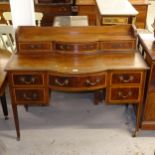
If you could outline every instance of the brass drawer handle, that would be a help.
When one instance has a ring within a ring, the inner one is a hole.
[[[121,91],[119,91],[118,94],[118,96],[125,99],[131,96],[132,96],[132,91],[130,91],[126,94],[122,94],[124,93]]]
[[[35,77],[31,77],[28,81],[25,77],[20,77],[20,81],[24,84],[28,84],[26,85],[30,84],[34,84],[36,80],[36,78]]]
[[[90,86],[94,86],[98,84],[99,82],[100,84],[100,79],[98,77],[95,82],[91,82],[88,78],[86,81],[86,84]]]
[[[127,78],[126,80],[122,74],[121,76],[119,76],[120,81],[125,83],[132,82],[134,80],[134,76],[130,75],[132,76],[129,76],[128,80]]]
[[[67,86],[69,84],[69,80],[67,79],[66,79],[62,82],[61,82],[57,79],[55,79],[55,84],[59,85],[60,86]]]
[[[23,99],[30,101],[31,100],[36,100],[38,96],[37,93],[34,93],[30,95],[26,94],[28,93],[23,93]]]

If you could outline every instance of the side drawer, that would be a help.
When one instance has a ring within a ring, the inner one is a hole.
[[[24,87],[26,86],[30,87],[31,86],[43,86],[45,82],[44,81],[44,75],[43,73],[23,72],[19,73],[21,72],[17,73],[13,73],[11,77],[12,77],[12,85],[15,86],[21,86],[19,87],[24,86]]]
[[[123,72],[125,73],[121,72],[113,72],[115,73],[111,73],[111,81],[110,83],[111,85],[116,84],[140,84],[142,79],[142,73],[140,72],[129,72],[131,73]]]
[[[34,89],[19,88],[15,88],[13,94],[14,92],[14,97],[16,105],[17,104],[25,104],[23,103],[30,104],[45,104],[46,99],[45,97],[45,93],[46,95],[45,89],[40,88]]]
[[[34,42],[30,43],[19,43],[19,52],[28,52],[26,53],[33,52],[50,52],[52,49],[52,43],[44,42],[46,43],[42,42]]]
[[[123,41],[108,41],[100,42],[100,46],[101,50],[120,50],[127,49],[125,50],[130,49],[136,48],[135,47],[135,42],[133,41],[125,41],[121,40]]]
[[[129,87],[131,88],[127,87],[128,88],[122,87],[122,88],[120,87],[118,88],[110,88],[109,102],[113,103],[115,102],[122,103],[126,102],[127,103],[131,102],[129,103],[134,102],[138,102],[140,98],[140,88],[138,87]]]
[[[88,76],[80,75],[82,76],[76,75],[78,76],[57,76],[50,74],[49,77],[49,85],[52,87],[60,89],[66,88],[72,90],[81,90],[79,89],[86,90],[92,90],[98,88],[103,88],[106,84],[106,76],[103,72],[103,74]]]

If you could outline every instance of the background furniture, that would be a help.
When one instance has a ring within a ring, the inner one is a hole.
[[[78,8],[78,15],[87,15],[89,18],[89,25],[96,25],[96,9],[97,9],[95,4],[95,0],[76,0],[76,4]],[[139,13],[136,17],[136,23],[135,23],[137,28],[146,28],[146,24],[147,12],[149,3],[148,0],[130,0],[130,1],[133,6]]]
[[[0,25],[0,39],[2,47],[1,48],[5,49],[13,53],[14,52],[16,51],[15,37],[15,33],[13,27],[11,26],[6,25],[2,25],[1,27]]]
[[[145,60],[150,67],[150,71],[148,72],[146,88],[146,98],[145,102],[143,115],[142,122],[142,129],[153,130],[155,130],[155,41],[154,34],[152,33],[147,33],[143,34],[139,34],[138,37],[138,47],[141,51],[141,53],[143,56]]]
[[[11,12],[3,12],[3,16],[6,21],[7,25],[12,25],[12,19]],[[37,26],[41,26],[41,22],[43,17],[43,13],[39,12],[35,12],[35,18],[36,24]]]
[[[106,92],[105,99],[107,103],[114,104],[132,104],[137,107],[136,120],[136,125],[134,133],[134,136],[139,129],[144,87],[146,71],[148,68],[141,56],[136,50],[136,42],[135,31],[131,25],[120,25],[118,26],[109,26],[105,27],[101,26],[87,27],[20,27],[17,32],[17,54],[12,57],[6,68],[8,74],[12,105],[18,141],[20,138],[20,133],[17,106],[20,105],[48,105],[49,97],[49,90],[54,90],[75,92],[88,91],[100,91],[103,97],[103,92]],[[99,96],[95,94],[95,103],[99,102]]]
[[[66,2],[62,3],[56,3],[56,1],[55,1],[51,3],[39,3],[35,4],[35,11],[37,12],[41,12],[45,15],[44,16],[42,20],[42,26],[51,26],[53,25],[53,21],[55,16],[67,16],[72,15],[72,4],[73,4],[72,0],[67,0]]]
[[[1,19],[0,23],[3,24],[7,24],[5,19],[3,17],[3,12],[9,12],[10,10],[10,6],[9,2],[0,2],[0,15],[2,19]]]
[[[4,70],[5,66],[10,58],[11,54],[10,52],[6,50],[0,49],[0,98],[3,111],[5,118],[6,119],[8,119],[8,112],[6,100],[5,93],[5,89],[7,84],[6,73]]]
[[[97,6],[95,4],[95,0],[76,0],[77,11],[78,9],[77,14],[80,16],[88,16],[89,21],[89,25],[97,25],[96,22],[97,15],[96,17],[97,10]]]
[[[54,17],[53,27],[54,26],[88,26],[88,20],[87,16],[58,16]]]
[[[37,3],[35,4],[35,8],[36,12],[42,12],[44,15],[42,23],[43,26],[49,26],[53,25],[53,20],[55,16],[73,15],[73,11],[72,9],[75,3],[76,4],[77,14],[77,15],[82,16],[88,16],[89,21],[89,25],[96,25],[96,9],[95,0],[78,0],[74,1],[70,1],[68,4],[68,2],[65,4],[51,4],[45,3],[47,4]],[[147,12],[149,3],[148,0],[130,0],[131,3],[134,7],[139,13],[136,18],[136,27],[139,28],[146,28],[146,24]],[[0,15],[1,17],[3,12],[7,12],[11,10],[10,9],[9,3],[5,2],[0,2]],[[2,16],[1,24],[2,23],[5,23],[5,21]]]
[[[7,25],[12,25],[12,19],[11,12],[3,12],[3,17],[6,21]]]
[[[121,24],[135,24],[136,18],[136,16],[138,13],[128,0],[119,0],[111,2],[112,1],[106,0],[96,0],[97,10],[97,25],[104,25]]]

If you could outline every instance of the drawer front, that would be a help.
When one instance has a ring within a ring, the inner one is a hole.
[[[81,14],[86,15],[87,13],[91,13],[92,15],[92,12],[96,12],[96,6],[94,5],[82,5],[78,6],[78,13]]]
[[[112,76],[111,79],[111,84],[140,84],[141,82],[141,73],[112,73],[111,76]]]
[[[91,91],[91,88],[101,87],[101,88],[105,86],[106,84],[106,78],[105,74],[100,74],[102,75],[94,76],[81,76],[73,77],[75,76],[69,77],[63,77],[50,75],[49,78],[49,84],[51,87],[62,88],[70,88],[75,90],[77,89],[78,91],[81,87],[83,89],[85,88],[87,89],[88,87]]]
[[[135,48],[135,42],[133,41],[110,41],[112,42],[108,41],[110,42],[101,42],[100,44],[101,50],[108,50],[112,49],[115,50],[126,49],[130,49],[133,48],[131,49]]]
[[[50,51],[52,48],[52,44],[50,43],[40,43],[36,42],[38,43],[20,43],[19,46],[19,50],[24,51],[28,51],[26,52],[30,51],[34,51],[32,52],[39,51]]]
[[[53,12],[55,16],[56,15],[70,15],[71,13],[71,5],[68,5],[64,6],[66,5],[62,6],[63,5],[55,6],[57,5],[53,6],[55,5],[52,6],[49,8],[52,14]]]
[[[117,101],[121,103],[122,102],[128,102],[132,101],[131,102],[133,101],[138,102],[139,100],[140,93],[138,92],[140,91],[139,88],[133,88],[129,87],[131,88],[110,88],[110,102],[117,102]]]
[[[75,43],[59,42],[55,42],[54,44],[54,48],[56,51],[57,52],[73,53],[89,52],[97,51],[98,47],[98,42],[91,42],[79,43]]]
[[[32,73],[24,73],[18,74],[20,73],[14,74],[16,73],[12,74],[12,81],[14,86],[23,86],[21,85],[26,86],[32,86],[30,85],[35,86],[40,86],[44,85],[44,76],[43,74],[35,73],[36,74]]]
[[[128,24],[128,17],[102,17],[102,24],[104,25],[106,25],[111,24],[109,25],[114,24]]]
[[[45,101],[45,89],[30,89],[20,88],[16,88],[15,90],[14,88],[15,103],[21,104],[28,103],[32,104],[39,103],[43,104]]]

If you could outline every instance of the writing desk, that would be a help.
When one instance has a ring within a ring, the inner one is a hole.
[[[121,24],[116,26],[111,26],[103,27],[105,26],[85,27],[20,27],[16,33],[17,53],[15,54],[7,65],[6,70],[8,74],[12,105],[17,134],[17,138],[20,139],[20,135],[17,106],[20,105],[48,105],[49,97],[49,90],[56,90],[74,92],[106,90],[105,103],[116,104],[134,104],[137,108],[136,127],[134,135],[140,126],[140,120],[141,112],[146,71],[148,68],[140,54],[136,50],[136,38],[134,34],[134,30],[131,25],[122,26]],[[97,100],[98,102],[98,95],[96,95]]]

